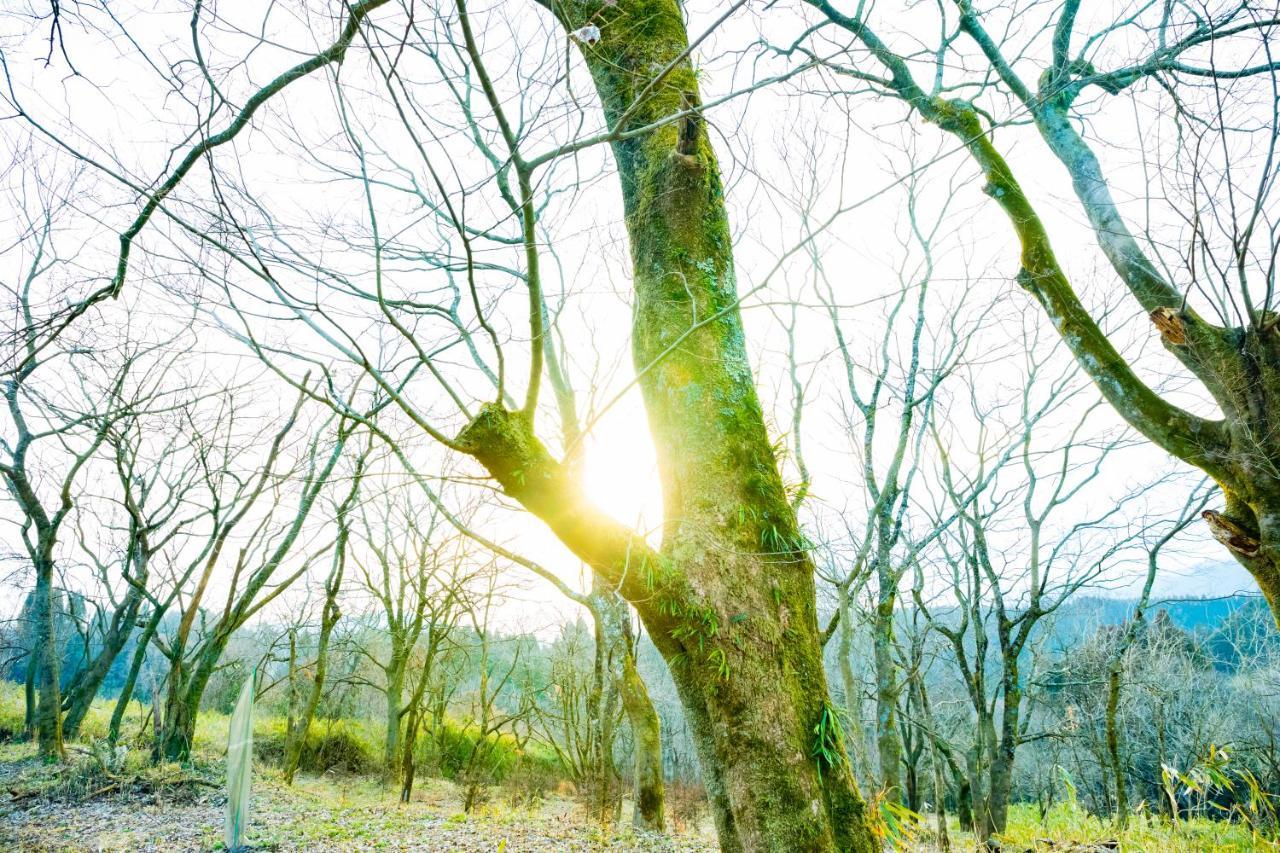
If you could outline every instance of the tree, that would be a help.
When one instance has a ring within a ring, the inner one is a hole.
[[[409,502],[407,494],[388,493],[379,501],[367,501],[361,505],[360,512],[364,535],[361,542],[372,554],[373,571],[357,553],[354,560],[361,573],[363,587],[380,605],[376,623],[388,642],[387,656],[379,661],[370,651],[365,652],[383,674],[386,705],[384,759],[386,770],[393,771],[399,767],[402,720],[406,712],[403,694],[410,661],[424,632],[434,629],[440,599],[453,594],[452,590],[440,588],[441,579],[445,577],[450,557],[444,552],[451,542],[441,539],[439,514],[429,509],[424,522],[421,512]],[[377,524],[372,523],[367,512],[371,504],[382,511]]]
[[[1197,511],[1202,509],[1213,493],[1202,486],[1191,491],[1179,515],[1168,528],[1149,545],[1147,551],[1147,572],[1138,600],[1130,617],[1111,651],[1107,666],[1107,686],[1105,720],[1106,745],[1115,787],[1115,813],[1118,826],[1125,827],[1129,816],[1127,774],[1121,755],[1121,739],[1118,722],[1118,713],[1121,696],[1125,657],[1143,626],[1157,573],[1160,552],[1192,522]]]
[[[0,474],[8,497],[15,503],[19,535],[36,579],[29,613],[34,627],[28,663],[28,681],[38,681],[39,697],[33,716],[41,756],[59,758],[63,751],[62,649],[58,628],[57,563],[63,558],[64,530],[81,505],[82,480],[113,433],[132,429],[131,423],[151,413],[177,405],[163,385],[173,340],[145,341],[126,331],[114,340],[108,335],[53,347],[44,347],[35,314],[47,288],[71,267],[75,256],[61,254],[56,223],[62,204],[49,196],[39,209],[25,211],[29,219],[16,248],[24,252],[24,274],[12,293],[14,314],[19,318],[17,368],[7,373],[0,387],[7,417],[0,443]],[[72,678],[65,708],[71,711],[70,730],[74,734],[93,692],[131,631],[141,596],[141,585],[133,585],[107,629],[107,641],[102,652]]]
[[[327,675],[329,643],[341,615],[338,599],[345,573],[351,529],[350,514],[359,496],[369,452],[368,446],[363,453],[357,457],[347,493],[334,512],[337,534],[334,544],[332,564],[324,583],[324,593],[311,686],[297,720],[290,719],[285,746],[284,777],[286,785],[292,785],[310,729],[311,724],[323,693]],[[290,690],[293,690],[291,670]]]
[[[912,489],[923,460],[921,451],[940,386],[964,356],[969,336],[955,318],[960,305],[949,306],[947,321],[929,329],[929,297],[935,265],[934,246],[945,218],[947,203],[928,221],[921,216],[919,184],[908,178],[900,260],[896,269],[897,287],[870,370],[862,364],[851,347],[834,289],[818,257],[812,259],[825,290],[819,296],[831,321],[844,386],[852,412],[848,429],[864,497],[866,520],[862,531],[849,530],[854,549],[844,568],[828,574],[836,592],[836,612],[824,635],[838,634],[838,658],[849,719],[856,730],[861,728],[861,687],[853,676],[854,601],[857,587],[873,582],[874,596],[868,619],[871,625],[874,672],[875,728],[881,787],[889,797],[900,800],[906,792],[901,777],[903,747],[897,710],[905,682],[895,654],[895,626],[901,582],[921,550],[949,523],[941,520],[938,531],[912,542],[908,534]],[[894,336],[905,326],[909,330],[903,341]],[[794,329],[788,331],[794,348]]]
[[[314,506],[342,456],[342,451],[356,426],[348,421],[339,421],[335,437],[327,451],[322,447],[332,421],[325,421],[308,440],[299,467],[297,503],[282,520],[273,519],[290,478],[281,478],[277,467],[285,440],[296,426],[305,398],[300,395],[289,417],[274,436],[261,466],[246,480],[235,479],[239,487],[225,507],[227,515],[215,514],[200,560],[201,570],[194,589],[190,592],[173,636],[166,641],[157,636],[154,641],[170,663],[163,709],[163,730],[155,748],[155,755],[170,760],[184,760],[189,757],[201,696],[235,630],[282,593],[332,547],[332,543],[311,549],[305,560],[281,579],[274,577],[291,553]],[[273,503],[240,544],[223,608],[214,612],[208,625],[203,604],[213,572],[218,565],[224,548],[240,525],[265,495]],[[196,631],[198,619],[203,630]]]
[[[1007,216],[1017,238],[1021,265],[1015,280],[1038,302],[1083,369],[1123,419],[1173,456],[1204,471],[1222,486],[1226,511],[1205,511],[1212,532],[1254,577],[1280,619],[1280,541],[1277,491],[1273,368],[1280,345],[1272,333],[1276,232],[1267,210],[1276,184],[1280,113],[1266,106],[1260,122],[1236,123],[1226,103],[1270,103],[1279,66],[1268,48],[1280,22],[1245,4],[1205,10],[1157,6],[1099,24],[1087,37],[1077,36],[1079,1],[1038,9],[1035,23],[1008,6],[981,11],[968,0],[938,6],[943,41],[917,54],[899,53],[861,12],[845,14],[827,0],[805,0],[848,40],[843,47],[859,58],[832,67],[878,94],[892,97],[957,140],[983,174],[985,191]],[[1107,338],[1097,313],[1086,308],[1054,251],[1049,229],[993,136],[996,129],[1027,116],[1065,172],[1111,269],[1159,330],[1162,342],[1222,413],[1221,419],[1196,415],[1138,377],[1133,362]],[[1170,198],[1147,195],[1143,202],[1167,208],[1184,224],[1140,244],[1117,201],[1101,159],[1079,128],[1090,111],[1121,92],[1164,99],[1151,105],[1154,118],[1171,115],[1177,142],[1173,152],[1152,151],[1157,134],[1142,132],[1144,163]],[[884,71],[874,74],[860,60],[865,54]],[[1119,36],[1132,34],[1138,55]],[[926,69],[932,75],[929,87],[918,83]]]
[[[78,523],[80,551],[97,569],[99,586],[106,591],[112,605],[110,617],[101,616],[96,654],[71,676],[64,699],[64,736],[73,740],[111,668],[140,623],[146,625],[144,603],[157,601],[151,588],[161,586],[152,579],[152,561],[186,537],[188,530],[206,516],[203,510],[190,504],[190,498],[200,480],[201,455],[195,446],[192,411],[199,404],[185,400],[189,389],[180,388],[169,393],[176,399],[173,408],[156,416],[131,418],[111,424],[104,442],[109,449],[120,496],[111,508],[123,510],[123,528],[116,527],[108,513],[92,513],[91,522],[98,531],[122,535],[119,545],[86,536],[84,521]],[[115,545],[115,559],[105,563],[98,553]],[[131,693],[135,672],[123,692]],[[156,380],[163,380],[164,371],[156,371]],[[146,641],[137,655],[145,655]],[[172,348],[178,338],[165,343]],[[124,585],[117,600],[116,588]]]
[[[533,127],[510,122],[466,4],[456,4],[457,18],[432,21],[447,37],[439,54],[414,22],[370,24],[381,4],[354,6],[335,45],[254,93],[225,130],[186,149],[125,233],[113,293],[125,285],[130,247],[155,210],[167,206],[193,165],[242,132],[255,111],[293,81],[346,55],[357,36],[365,40],[371,82],[384,87],[426,177],[439,196],[429,203],[462,250],[435,268],[461,271],[470,297],[476,297],[475,272],[490,268],[470,249],[473,238],[519,247],[516,279],[527,293],[528,378],[523,401],[512,406],[505,363],[499,355],[495,393],[474,411],[454,395],[467,420],[454,433],[438,427],[388,373],[404,363],[441,382],[434,354],[418,338],[419,319],[429,312],[447,321],[458,313],[388,293],[386,260],[398,247],[379,230],[368,155],[342,94],[347,72],[336,86],[343,131],[358,156],[354,173],[366,196],[374,264],[372,286],[347,288],[345,275],[309,277],[366,303],[413,352],[409,362],[375,363],[353,337],[353,327],[315,300],[299,301],[279,276],[314,267],[313,259],[297,264],[261,206],[246,207],[259,222],[245,222],[227,203],[219,203],[221,247],[236,253],[235,275],[250,274],[315,335],[369,374],[401,411],[441,444],[476,460],[503,491],[548,525],[564,544],[634,605],[672,670],[695,736],[724,849],[871,849],[866,812],[838,740],[813,734],[830,709],[816,610],[813,565],[782,481],[748,362],[721,178],[701,99],[682,9],[675,0],[600,1],[552,9],[579,45],[603,107],[608,129],[537,155],[529,152]],[[609,142],[619,173],[635,277],[634,364],[659,456],[667,518],[661,548],[594,508],[534,428],[545,361],[537,173],[569,155]],[[479,152],[492,154],[494,181],[520,234],[513,245],[499,230],[479,228],[461,217],[473,209],[451,203],[419,130],[424,119],[397,66],[405,38],[428,63],[460,62],[464,72],[450,77]],[[253,333],[253,319],[242,310],[235,315],[254,351],[275,362],[290,355]],[[478,326],[496,347],[497,335],[475,298]],[[338,398],[326,396],[344,417],[355,417]],[[243,298],[238,288],[227,285],[227,299]]]

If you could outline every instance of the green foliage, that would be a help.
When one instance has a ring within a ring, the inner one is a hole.
[[[552,787],[564,777],[554,753],[538,747],[521,748],[515,738],[508,734],[490,734],[480,749],[480,766],[473,771],[482,783],[491,785],[517,781],[521,787],[545,790]],[[457,781],[466,769],[477,743],[476,732],[446,720],[440,732],[424,732],[416,742],[414,759],[418,766],[430,769],[442,778]]]
[[[0,680],[0,743],[21,741],[24,737],[25,702],[23,685]],[[99,698],[94,701],[81,727],[80,738],[87,743],[107,737],[110,718],[115,704],[114,699]],[[132,703],[120,728],[122,740],[127,740],[137,733],[141,720],[138,703]],[[225,738],[225,727],[222,734]]]
[[[20,685],[7,682],[0,682],[0,743],[8,743],[22,739],[24,727],[25,710],[23,693]]]
[[[1247,827],[1255,840],[1272,846],[1280,844],[1280,795],[1265,790],[1253,772],[1246,768],[1232,766],[1230,752],[1224,747],[1210,746],[1206,753],[1189,770],[1182,772],[1168,765],[1162,767],[1161,774],[1167,800],[1175,822],[1180,818],[1181,803],[1219,814],[1223,820]]]
[[[839,720],[838,714],[828,703],[824,701],[816,724],[813,729],[814,741],[811,753],[817,764],[820,780],[834,770],[838,772],[844,765],[844,756],[842,745],[844,737],[843,728]]]
[[[1034,851],[1066,850],[1116,849],[1149,853],[1200,853],[1204,851],[1239,851],[1260,849],[1247,827],[1222,821],[1193,818],[1172,822],[1162,815],[1156,815],[1145,809],[1131,816],[1125,830],[1118,829],[1109,818],[1092,815],[1077,803],[1066,800],[1056,804],[1041,818],[1036,807],[1029,804],[1017,804],[1010,807],[1008,827],[997,839],[1002,849]],[[953,822],[951,832],[957,850],[970,849],[971,836],[960,832]]]
[[[924,825],[923,817],[905,806],[896,796],[889,796],[884,790],[875,792],[871,805],[871,831],[882,849],[890,850],[917,849]]]
[[[299,763],[299,770],[317,774],[333,771],[356,775],[377,773],[381,768],[381,748],[369,726],[352,720],[314,721],[303,743]],[[285,720],[277,716],[258,720],[255,726],[255,755],[258,760],[280,766],[284,763],[287,736]]]

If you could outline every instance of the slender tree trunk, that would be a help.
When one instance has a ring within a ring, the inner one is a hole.
[[[977,836],[977,840],[982,843],[988,840],[991,823],[990,814],[990,803],[984,764],[989,762],[987,721],[980,720],[975,744],[966,757],[966,765],[970,800],[972,812],[972,829]]]
[[[660,720],[645,685],[638,672],[633,655],[629,654],[624,658],[621,690],[623,703],[632,732],[634,748],[634,792],[635,802],[633,822],[636,827],[653,832],[665,832],[665,787],[663,769]]]
[[[333,599],[328,599],[326,603],[317,644],[317,655],[312,685],[297,721],[286,741],[284,773],[285,785],[292,785],[309,732],[310,726],[322,696],[327,672],[328,648],[333,628],[338,618],[338,611]]]
[[[636,666],[635,643],[626,602],[611,588],[596,579],[588,602],[596,627],[597,667],[604,667],[616,682],[616,690],[633,735],[634,761],[634,798],[633,825],[649,831],[662,832],[665,828],[665,794],[659,718]],[[607,749],[612,737],[606,736],[601,738],[602,748]],[[607,764],[610,774],[614,773],[611,759]]]
[[[1105,721],[1107,750],[1114,778],[1116,819],[1117,826],[1122,830],[1127,826],[1128,810],[1127,784],[1120,752],[1118,726],[1118,710],[1121,687],[1121,668],[1116,661],[1108,670],[1108,690]]]
[[[422,713],[419,708],[415,707],[408,712],[406,723],[401,766],[401,787],[398,800],[402,803],[410,802],[416,774],[415,751],[417,734],[421,723]]]
[[[162,608],[151,614],[137,642],[127,675],[115,704],[108,728],[108,741],[113,748],[118,741],[121,724],[134,691],[152,639],[160,623],[165,609]],[[153,695],[151,699],[153,705],[159,702],[159,696]]]
[[[404,676],[407,658],[393,653],[392,661],[386,673],[386,711],[384,741],[384,766],[392,772],[398,765],[400,725]]]
[[[937,743],[939,737],[923,673],[918,667],[913,677],[915,681],[925,729],[924,735],[928,740],[932,779],[933,797],[935,802],[936,830],[939,850],[943,853],[949,853],[951,848],[947,824],[947,812],[946,808],[947,786],[945,781],[942,751]]]
[[[845,719],[846,742],[856,779],[865,782],[871,778],[868,760],[866,735],[863,726],[862,680],[855,674],[852,661],[854,633],[852,609],[847,589],[841,588],[839,598],[838,650],[837,655],[846,712]]]
[[[41,560],[36,566],[36,584],[33,615],[36,621],[35,640],[35,657],[38,662],[38,693],[34,719],[39,755],[47,760],[61,758],[64,752],[61,713],[60,676],[60,658],[56,626],[56,611],[53,587],[53,560]]]
[[[875,615],[873,645],[876,681],[876,737],[880,768],[881,787],[887,797],[900,801],[904,795],[902,776],[902,743],[898,723],[898,667],[893,650],[894,615],[893,598],[885,602],[883,593]]]
[[[969,775],[964,772],[955,773],[957,791],[956,798],[956,805],[957,817],[960,828],[964,831],[973,831],[975,826],[973,792],[972,786]]]
[[[289,656],[287,666],[286,730],[286,744],[293,735],[296,723],[295,715],[297,711],[298,695],[297,635],[296,628],[291,628],[288,634],[289,642]]]

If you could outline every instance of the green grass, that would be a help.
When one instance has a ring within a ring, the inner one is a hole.
[[[1014,845],[1032,849],[1038,840],[1053,839],[1059,844],[1066,842],[1081,845],[1090,845],[1109,840],[1119,840],[1124,851],[1175,851],[1242,850],[1258,850],[1261,843],[1253,839],[1247,828],[1239,824],[1196,818],[1172,824],[1167,819],[1144,812],[1131,816],[1126,830],[1118,832],[1111,822],[1086,813],[1076,805],[1069,802],[1057,804],[1040,822],[1037,810],[1031,806],[1014,806],[1011,812],[1009,828],[1002,838]]]
[[[303,751],[300,770],[312,772],[336,772],[360,775],[380,774],[382,765],[384,731],[381,722],[348,719],[334,720],[316,719],[312,724]],[[483,751],[485,759],[477,769],[485,784],[501,784],[516,775],[521,786],[541,790],[554,787],[563,775],[553,754],[540,746],[520,747],[513,737],[503,734],[490,735]],[[419,734],[415,753],[421,769],[454,780],[466,765],[476,736],[454,720],[448,720],[438,738],[426,731]],[[203,710],[197,718],[192,747],[193,758],[198,762],[223,757],[230,716],[213,710]],[[284,756],[286,721],[283,717],[257,713],[254,720],[255,757],[260,763],[279,766]],[[23,730],[24,694],[22,685],[0,681],[0,741],[19,739]],[[146,751],[150,746],[149,708],[134,701],[128,708],[121,727],[121,742],[135,751]],[[79,741],[86,743],[106,737],[115,703],[113,699],[99,699],[94,701],[82,727]],[[141,731],[145,720],[148,730]]]
[[[395,792],[380,778],[382,731],[377,723],[355,720],[314,722],[301,768],[313,774],[330,770],[325,779],[305,776],[291,792],[262,802],[263,809],[282,809],[273,828],[277,839],[315,843],[394,838],[402,830],[410,836],[422,826],[400,825],[409,815],[385,809]],[[1041,820],[1034,805],[1011,806],[1008,830],[999,839],[1006,849],[1025,851],[1089,849],[1104,842],[1119,842],[1121,850],[1172,853],[1276,849],[1275,845],[1254,838],[1246,826],[1196,817],[1176,823],[1143,812],[1133,816],[1123,833],[1069,800],[1058,804]],[[538,748],[521,751],[512,737],[498,736],[489,745],[489,762],[484,772],[490,784],[506,783],[525,793],[553,789],[561,774],[553,756]],[[436,801],[437,815],[453,815],[452,821],[467,821],[431,776],[456,779],[473,742],[461,727],[451,722],[439,742],[423,733],[418,740],[418,760],[429,772],[419,774],[418,791]],[[0,763],[29,758],[33,751],[28,743],[4,743],[22,732],[24,705],[22,685],[0,682]],[[133,748],[127,759],[130,771],[159,785],[180,772],[176,765],[146,766],[147,733],[139,732],[146,709],[133,702],[122,727],[122,740]],[[273,791],[280,776],[275,766],[283,752],[285,720],[277,716],[258,715],[254,727],[260,778]],[[206,710],[198,719],[193,750],[197,765],[215,765],[223,756],[229,719],[226,714]],[[83,776],[59,776],[32,766],[23,772],[33,785],[74,785],[87,791],[103,781],[93,776],[88,759],[79,757],[87,769]],[[105,737],[114,701],[96,700],[83,726],[82,742]],[[899,838],[898,850],[935,850],[931,818],[926,818],[912,838]],[[497,801],[483,811],[486,820],[500,826],[524,814],[519,807]],[[974,850],[973,836],[960,831],[953,818],[949,830],[954,850]],[[285,813],[285,802],[294,802],[306,813]],[[75,789],[48,793],[76,796]]]
[[[1041,821],[1037,807],[1027,804],[1011,805],[1007,830],[997,838],[1002,849],[1021,851],[1082,851],[1117,849],[1130,853],[1201,853],[1205,851],[1247,851],[1277,849],[1275,844],[1253,837],[1247,827],[1238,824],[1199,818],[1181,820],[1175,824],[1162,817],[1143,812],[1131,816],[1127,828],[1120,832],[1109,820],[1090,815],[1072,801],[1057,804]],[[899,837],[894,849],[915,851],[938,850],[933,816],[927,816],[909,837]],[[974,835],[961,831],[955,819],[951,817],[948,830],[953,850],[972,851],[977,849]]]

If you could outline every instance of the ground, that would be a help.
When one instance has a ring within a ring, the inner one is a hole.
[[[457,787],[440,779],[423,779],[410,804],[398,804],[395,789],[373,778],[347,775],[301,776],[290,789],[273,768],[257,767],[248,842],[254,851],[480,851],[502,853],[527,851],[712,851],[718,849],[705,816],[665,837],[637,834],[627,824],[604,834],[591,822],[580,801],[564,792],[548,794],[526,803],[518,792],[499,788],[471,815],[463,814]],[[221,760],[198,760],[194,766],[148,766],[143,755],[133,755],[123,768],[108,771],[81,746],[73,746],[72,761],[60,767],[39,763],[30,744],[4,744],[0,746],[0,851],[206,851],[223,849],[224,796]],[[1000,840],[998,850],[1034,853],[1099,853],[1106,851],[1180,853],[1277,849],[1253,837],[1240,825],[1198,819],[1171,824],[1166,819],[1138,814],[1122,834],[1107,822],[1088,815],[1073,802],[1063,802],[1042,818],[1032,806],[1013,807],[1009,830]],[[897,837],[893,850],[937,851],[930,817],[920,827]],[[974,851],[972,839],[951,826],[952,850]]]
[[[251,850],[274,851],[400,850],[411,851],[577,851],[600,850],[657,851],[710,851],[717,847],[703,827],[667,838],[641,836],[625,826],[607,835],[590,823],[577,800],[553,794],[530,805],[514,805],[499,797],[464,816],[455,786],[438,780],[425,780],[409,805],[398,804],[393,788],[367,778],[301,776],[290,789],[268,768],[255,779],[249,842]],[[0,777],[0,851],[203,851],[223,849],[223,820],[226,798],[212,773],[170,767],[131,784],[128,790],[98,791],[113,784],[58,786],[57,771],[5,746]]]

